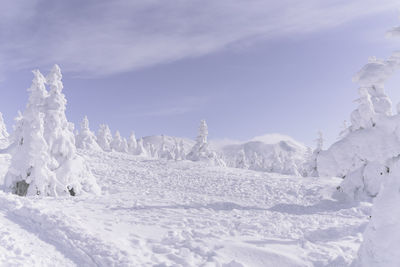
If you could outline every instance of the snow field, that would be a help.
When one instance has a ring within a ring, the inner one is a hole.
[[[262,173],[247,170],[213,167],[187,161],[152,160],[117,152],[91,152],[79,150],[80,155],[86,159],[104,193],[100,196],[85,196],[58,198],[21,198],[4,193],[0,193],[1,213],[11,218],[11,225],[22,228],[31,233],[36,233],[31,242],[41,242],[54,248],[54,258],[59,254],[64,265],[91,266],[265,266],[269,263],[280,266],[348,266],[355,257],[361,240],[361,235],[367,223],[370,210],[370,204],[357,205],[329,198],[342,179],[328,178],[304,178]],[[41,264],[35,258],[38,254],[34,250],[24,263]]]

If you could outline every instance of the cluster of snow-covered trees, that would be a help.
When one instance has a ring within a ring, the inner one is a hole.
[[[359,84],[359,96],[357,100],[358,106],[351,114],[351,125],[342,132],[341,139],[325,151],[320,151],[317,156],[317,170],[320,176],[338,176],[344,179],[338,189],[339,195],[343,194],[353,201],[365,200],[370,201],[374,198],[371,219],[363,236],[363,242],[358,253],[359,257],[351,266],[400,266],[400,260],[397,249],[400,241],[400,211],[399,207],[400,195],[400,108],[397,104],[397,114],[392,115],[392,104],[384,90],[384,85],[388,78],[396,71],[400,69],[400,52],[394,52],[387,60],[381,60],[371,57],[368,62],[354,77],[354,81]],[[399,36],[400,26],[391,31],[392,35]]]
[[[164,135],[159,145],[149,142],[144,142],[143,137],[137,140],[133,131],[128,139],[124,138],[117,130],[114,137],[106,124],[101,124],[96,134],[90,130],[88,117],[84,116],[79,129],[74,134],[74,125],[68,121],[65,114],[67,101],[63,92],[62,73],[56,64],[45,78],[38,69],[33,71],[34,76],[31,87],[28,89],[29,97],[25,110],[16,117],[13,132],[9,137],[1,112],[0,116],[0,146],[2,152],[11,154],[11,163],[4,179],[3,189],[22,196],[29,195],[54,196],[88,193],[100,194],[100,189],[93,175],[82,157],[77,154],[77,148],[98,151],[113,151],[148,157],[170,160],[181,160],[204,161],[214,165],[224,166],[225,164],[219,155],[208,147],[207,137],[208,133],[206,121],[201,121],[198,138],[194,146],[187,153],[182,140],[175,140],[173,147],[166,145]]]
[[[112,134],[109,126],[105,124],[101,124],[96,135],[90,130],[88,118],[85,116],[81,124],[80,131],[75,131],[76,141],[76,146],[81,149],[100,150],[107,152],[113,151],[160,159],[173,160],[183,160],[200,161],[207,162],[214,165],[225,166],[225,164],[221,158],[216,152],[209,149],[207,140],[208,130],[205,120],[202,120],[200,124],[199,133],[195,144],[189,152],[186,151],[182,140],[178,141],[176,138],[172,147],[166,145],[166,141],[164,136],[161,136],[161,142],[157,143],[145,142],[143,138],[137,140],[134,132],[132,132],[128,139],[122,137],[119,131],[115,132],[114,137]]]
[[[80,131],[75,131],[76,142],[76,146],[81,149],[100,150],[108,152],[113,151],[160,159],[173,160],[183,160],[200,161],[207,162],[213,165],[225,166],[225,164],[221,157],[214,151],[209,148],[207,140],[208,133],[208,129],[205,119],[200,122],[199,134],[195,144],[187,154],[182,140],[178,141],[176,138],[172,147],[166,145],[165,135],[161,135],[161,143],[144,142],[143,138],[137,140],[134,132],[132,132],[128,139],[122,137],[119,131],[116,131],[113,137],[109,127],[105,124],[101,124],[96,135],[89,129],[89,119],[85,116],[82,121]]]
[[[35,195],[52,196],[81,194],[85,192],[99,194],[100,189],[96,182],[94,177],[86,165],[84,159],[76,154],[75,138],[73,132],[73,124],[68,122],[65,113],[67,102],[63,93],[62,75],[59,67],[55,65],[49,74],[45,77],[37,70],[33,71],[34,77],[32,84],[28,91],[30,95],[24,112],[17,117],[13,134],[11,138],[12,142],[10,152],[12,156],[9,169],[5,177],[4,186],[5,190],[21,195]],[[47,84],[51,90],[45,89]]]

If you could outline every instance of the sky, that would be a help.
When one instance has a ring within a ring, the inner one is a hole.
[[[96,130],[100,123],[107,123],[114,133],[117,129],[126,137],[133,129],[138,137],[159,134],[195,138],[200,119],[207,119],[210,139],[248,140],[255,136],[271,133],[286,134],[312,147],[318,131],[322,131],[328,145],[336,140],[345,120],[349,121],[351,111],[355,109],[358,85],[352,82],[353,75],[367,63],[369,55],[387,59],[400,45],[400,38],[388,38],[385,32],[399,25],[400,5],[397,0],[332,0],[278,1],[258,0],[214,1],[158,0],[140,1],[118,0],[69,0],[18,0],[2,3],[0,15],[0,109],[10,130],[18,110],[23,111],[28,97],[26,90],[30,85],[33,76],[30,70],[39,68],[45,75],[56,62],[63,70],[64,92],[68,100],[67,117],[78,126],[84,114],[88,116],[92,130]],[[386,85],[387,93],[395,105],[400,101],[400,71]]]

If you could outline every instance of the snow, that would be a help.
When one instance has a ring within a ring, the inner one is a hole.
[[[306,146],[285,135],[273,134],[253,138],[250,141],[242,142],[243,143],[235,142],[229,145],[226,141],[224,145],[217,146],[226,164],[231,167],[251,169],[252,170],[299,175],[303,174],[309,150]]]
[[[400,258],[398,257],[397,248],[400,241],[400,233],[398,229],[398,226],[400,222],[400,213],[398,208],[398,204],[400,200],[400,196],[399,192],[400,188],[399,180],[400,168],[400,162],[396,162],[392,169],[392,173],[385,178],[382,189],[374,202],[371,221],[366,230],[364,236],[364,241],[359,252],[359,258],[356,265],[365,267],[380,266],[394,267],[400,265]]]
[[[106,152],[78,149],[78,155],[86,160],[102,190],[102,194],[55,198],[21,197],[0,192],[0,223],[5,226],[0,232],[2,247],[14,248],[6,252],[10,257],[0,257],[0,262],[5,264],[34,265],[51,265],[53,261],[58,266],[154,266],[267,266],[272,263],[279,266],[348,266],[356,256],[362,233],[368,220],[371,206],[365,203],[356,203],[330,198],[342,179],[335,178],[304,178],[232,168],[213,166],[198,162],[155,159],[116,152]],[[0,166],[8,166],[6,158],[1,158]]]
[[[84,117],[80,130],[73,134],[74,125],[68,121],[65,114],[67,101],[63,92],[62,73],[56,64],[46,78],[37,70],[33,71],[34,77],[26,110],[17,116],[13,132],[10,137],[0,112],[0,183],[4,190],[0,192],[0,266],[219,266],[232,267],[255,266],[311,266],[396,267],[400,265],[397,248],[400,241],[400,211],[398,207],[400,200],[400,103],[396,115],[392,115],[392,104],[384,90],[384,83],[400,66],[400,52],[394,52],[386,61],[371,56],[368,62],[352,79],[359,84],[358,107],[350,114],[351,126],[345,125],[339,140],[324,151],[321,132],[314,150],[286,135],[268,134],[243,142],[226,139],[212,142],[208,141],[208,128],[205,120],[201,121],[196,140],[161,135],[136,138],[133,131],[128,140],[117,130],[113,137],[107,124],[100,125],[97,135],[90,131],[88,117]],[[394,28],[388,35],[399,36],[400,28]]]

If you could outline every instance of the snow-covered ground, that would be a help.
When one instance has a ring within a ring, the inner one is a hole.
[[[325,178],[313,178],[295,177],[239,169],[207,166],[201,162],[153,160],[118,152],[93,152],[79,150],[78,154],[86,158],[102,190],[101,196],[87,195],[72,197],[21,197],[0,191],[0,265],[49,266],[255,266],[348,266],[356,256],[370,214],[371,204],[358,204],[330,198],[342,179],[329,177]],[[10,159],[7,155],[0,155],[0,176],[4,176]]]

